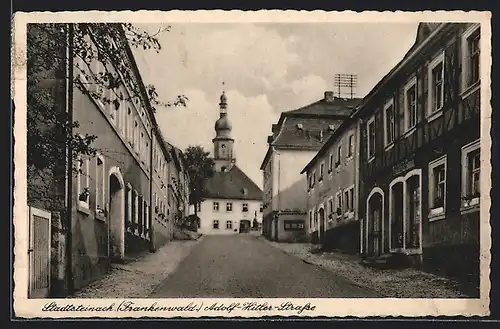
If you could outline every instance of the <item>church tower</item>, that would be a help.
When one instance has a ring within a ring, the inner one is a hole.
[[[215,127],[216,137],[212,141],[214,145],[215,172],[228,171],[232,167],[235,162],[233,155],[233,151],[234,139],[231,138],[231,133],[232,127],[227,115],[227,97],[223,91],[221,96],[219,105],[220,111],[220,117],[215,123]]]

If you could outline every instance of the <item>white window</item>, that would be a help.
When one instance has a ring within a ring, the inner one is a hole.
[[[429,199],[430,217],[443,215],[445,213],[446,191],[446,174],[447,166],[446,155],[433,161],[429,165]]]
[[[394,141],[395,137],[395,111],[393,99],[392,99],[385,104],[383,114],[384,112],[384,129],[385,145],[387,146],[391,145]]]
[[[247,203],[243,203],[242,206],[242,212],[246,212],[244,213],[248,212],[248,205]]]
[[[314,188],[316,180],[316,173],[317,172],[313,171],[312,178],[312,183],[311,188]]]
[[[213,220],[213,229],[219,229],[219,221],[217,220]]]
[[[333,153],[330,153],[329,158],[328,174],[329,172],[330,174],[333,170],[333,166],[334,158]]]
[[[354,134],[350,134],[348,138],[348,153],[347,155],[348,159],[352,158],[352,157],[354,153]]]
[[[319,176],[318,180],[320,183],[323,179],[324,171],[324,162],[321,162],[320,165]]]
[[[404,104],[405,112],[404,110],[405,126],[405,131],[408,131],[415,127],[417,122],[417,90],[416,81],[418,80],[414,76],[406,85],[404,89]]]
[[[104,212],[106,206],[105,201],[105,194],[106,182],[105,165],[104,158],[101,154],[96,157],[96,172],[95,176],[96,202],[95,207],[96,205],[96,212],[97,214],[105,216],[105,210]]]
[[[345,212],[350,213],[352,213],[354,210],[354,186],[351,186],[344,191],[344,202]]]
[[[231,202],[227,202],[226,205],[226,210],[227,212],[231,212],[232,210],[232,204]]]
[[[462,208],[473,207],[479,207],[480,189],[480,141],[479,140],[467,145],[462,148]]]
[[[368,161],[370,161],[374,158],[375,154],[375,117],[373,117],[368,121],[367,126],[367,155]]]
[[[231,220],[227,220],[226,223],[226,229],[232,229],[232,222]]]
[[[260,204],[260,207],[259,212],[262,213],[263,211],[263,204]]]
[[[332,220],[335,212],[334,206],[334,202],[333,197],[330,197],[328,201],[328,211],[329,217],[328,215],[329,220]]]
[[[444,76],[445,72],[444,61],[444,52],[443,52],[438,56],[431,62],[429,66],[428,79],[428,84],[429,88],[428,95],[429,99],[428,106],[428,114],[430,115],[442,109],[444,102]]]
[[[340,139],[339,144],[337,147],[337,157],[335,165],[336,169],[337,168],[340,166],[342,153],[342,139],[341,141]]]
[[[467,90],[470,87],[477,84],[480,80],[480,24],[474,24],[468,29],[464,33],[462,39],[462,54],[463,62],[462,83],[462,87],[463,91]]]
[[[342,213],[343,208],[342,191],[338,191],[336,194],[336,207],[335,211],[336,215],[341,215]]]
[[[89,207],[90,187],[89,183],[90,179],[89,166],[89,158],[84,156],[79,156],[77,160],[77,188],[78,202],[81,207],[88,209]]]
[[[219,211],[219,202],[213,202],[213,211]]]

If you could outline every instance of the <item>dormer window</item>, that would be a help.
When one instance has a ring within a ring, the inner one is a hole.
[[[241,191],[242,194],[246,196],[248,193],[248,192],[247,188],[242,188]]]
[[[300,123],[299,123],[296,125],[297,129],[302,130],[303,129],[303,125]]]
[[[331,123],[328,127],[329,132],[330,131],[334,131],[335,130],[335,126],[332,124]]]

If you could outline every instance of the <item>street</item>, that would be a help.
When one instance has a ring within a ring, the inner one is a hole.
[[[373,292],[355,285],[343,278],[335,275],[315,265],[305,263],[298,258],[289,255],[250,234],[240,234],[228,236],[206,236],[179,265],[177,269],[159,285],[149,297],[154,298],[229,298],[233,297],[248,298],[264,297],[271,298],[333,298],[380,297]]]

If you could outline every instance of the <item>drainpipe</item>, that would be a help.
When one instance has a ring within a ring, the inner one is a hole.
[[[155,145],[154,140],[155,142],[155,134],[156,130],[153,126],[151,129],[151,143],[150,152],[149,157],[150,155],[149,178],[149,206],[148,218],[149,224],[149,232],[148,232],[150,240],[150,252],[155,252],[156,250],[154,240],[154,226],[153,215],[154,211],[153,204],[153,170],[154,172],[153,163],[153,152]]]
[[[73,271],[72,262],[73,254],[72,245],[73,241],[72,236],[72,227],[73,181],[72,163],[73,163],[71,143],[67,143],[66,146],[67,157],[66,162],[66,205],[66,241],[65,245],[66,263],[66,272],[67,290],[68,296],[74,292]],[[67,24],[67,55],[66,80],[66,107],[68,119],[68,122],[73,122],[73,43],[74,25],[70,23],[71,24]]]
[[[278,206],[277,213],[275,217],[277,222],[275,223],[276,233],[275,231],[276,237],[276,241],[279,241],[279,215],[281,210],[280,193],[281,167],[281,163],[280,158],[281,154],[277,151],[275,149],[275,151],[278,156],[278,174],[277,181],[278,185],[277,190],[278,188],[277,194]]]

